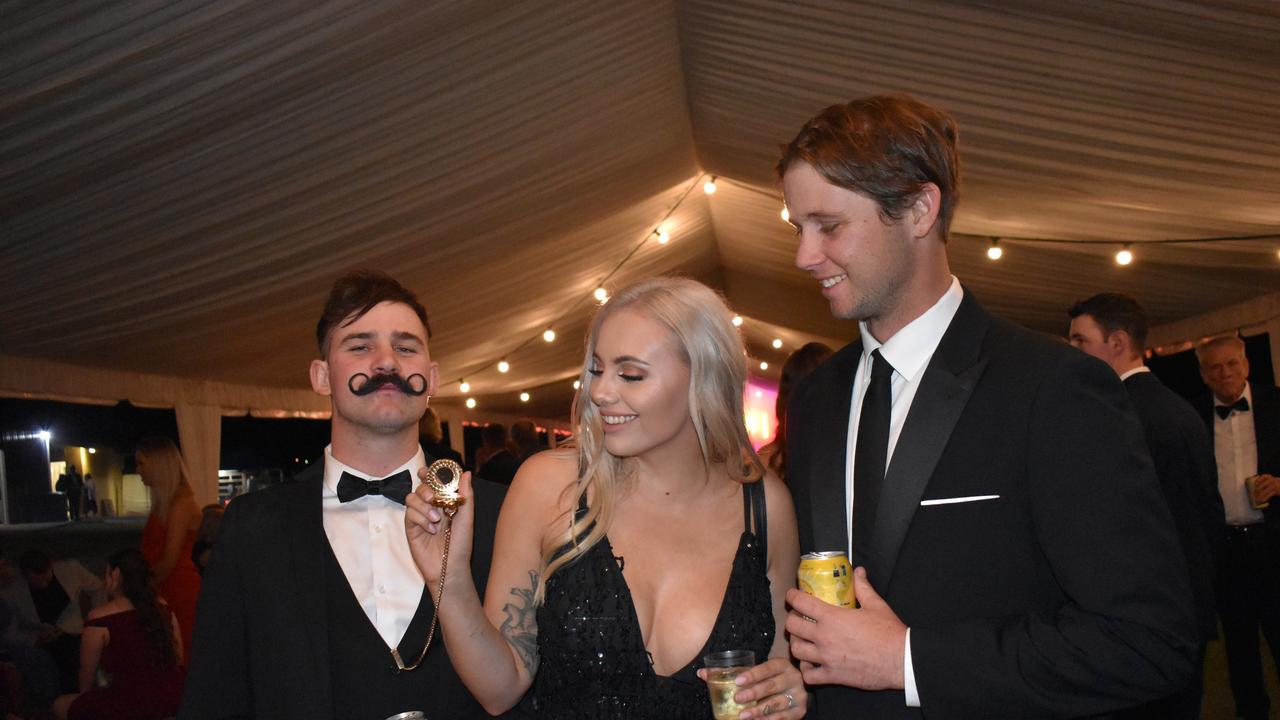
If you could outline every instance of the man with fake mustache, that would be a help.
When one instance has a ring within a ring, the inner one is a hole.
[[[386,718],[415,710],[439,718],[488,717],[455,676],[442,641],[438,637],[427,646],[434,610],[431,595],[411,557],[404,534],[404,496],[418,485],[419,471],[431,462],[418,445],[418,426],[439,378],[427,346],[431,333],[425,309],[412,292],[382,272],[358,271],[341,276],[333,286],[316,329],[320,355],[310,366],[312,388],[332,402],[331,443],[318,463],[294,482],[238,498],[228,507],[199,601],[190,672],[179,718],[185,720],[241,718],[308,719]],[[477,588],[485,587],[502,487],[475,480],[476,534],[471,567],[453,570],[473,573]]]

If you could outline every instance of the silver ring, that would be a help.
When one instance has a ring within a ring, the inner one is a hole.
[[[795,699],[791,693],[784,693],[784,697],[787,699],[788,703],[787,708],[788,710],[793,709],[796,705]]]

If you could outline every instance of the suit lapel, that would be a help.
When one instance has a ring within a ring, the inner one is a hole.
[[[821,551],[846,550],[849,544],[846,512],[847,456],[848,434],[853,385],[862,350],[861,340],[848,344],[831,360],[834,376],[823,395],[815,399],[822,407],[814,416],[820,424],[814,441],[810,446],[813,451],[810,488],[811,500],[808,507],[813,531],[813,549]]]
[[[310,662],[315,669],[313,676],[316,682],[307,690],[314,708],[332,709],[332,689],[329,682],[330,672],[328,634],[324,629],[328,627],[328,607],[324,571],[324,563],[329,550],[326,546],[328,541],[324,531],[321,498],[323,487],[323,461],[312,465],[318,472],[308,473],[299,479],[301,494],[303,498],[302,509],[286,521],[293,577],[284,587],[292,589],[298,617],[298,625],[307,637]]]
[[[886,475],[877,511],[874,536],[868,557],[868,574],[873,584],[883,592],[888,587],[899,551],[926,487],[960,417],[986,365],[986,360],[978,357],[990,320],[966,289],[964,298],[925,371],[894,450]]]

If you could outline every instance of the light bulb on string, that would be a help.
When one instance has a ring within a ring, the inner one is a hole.
[[[530,399],[530,394],[527,392],[520,392],[519,398],[521,402],[528,402]]]
[[[556,334],[553,328],[549,328],[544,331],[542,336],[544,340],[549,343],[553,342],[556,338]]]
[[[475,398],[467,398],[465,404],[468,409],[474,409],[477,405]]]
[[[760,361],[759,366],[760,370],[765,371],[763,370],[768,370],[769,366],[768,362],[766,361]]]
[[[459,389],[464,395],[470,392],[471,388],[470,384],[464,379],[459,384]]]
[[[1126,244],[1115,254],[1115,262],[1122,266],[1126,266],[1132,263],[1134,256],[1128,244]]]
[[[735,315],[732,319],[732,324],[736,327],[741,327],[744,321],[741,315]]]
[[[608,298],[608,293],[606,289],[602,287],[598,287],[594,290],[593,295],[597,302],[602,303],[607,302]]]
[[[717,190],[716,180],[716,176],[713,175],[709,180],[704,183],[703,188],[705,194],[710,195],[714,194]]]
[[[573,388],[578,391],[581,387],[581,381],[579,380],[574,380],[573,383]]]
[[[658,243],[663,245],[667,244],[670,240],[670,235],[668,231],[664,229],[654,230],[654,234],[656,235]]]
[[[510,364],[505,360],[501,360],[497,365],[497,369],[502,373],[507,373],[510,369]]]
[[[987,250],[987,257],[991,260],[999,260],[1003,254],[1003,250],[998,243],[998,239],[993,238],[989,247]]]
[[[771,344],[774,349],[781,349],[783,345],[783,341],[779,338],[775,338]]]
[[[789,222],[789,212],[788,208],[784,205],[780,213],[781,219],[785,222]]]

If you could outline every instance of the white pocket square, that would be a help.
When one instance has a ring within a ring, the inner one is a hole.
[[[921,501],[920,506],[927,506],[965,503],[998,499],[1000,495],[979,495],[977,496],[971,496],[948,498],[942,498],[926,500]]]

